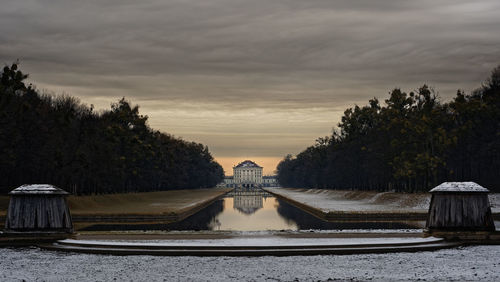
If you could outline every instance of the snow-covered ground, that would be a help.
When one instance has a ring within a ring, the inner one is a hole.
[[[499,213],[500,213],[500,193],[492,193],[487,196],[489,196],[489,200],[492,210],[492,212]]]
[[[265,188],[265,190],[275,193],[326,212],[334,212],[338,211],[351,212],[386,212],[390,211],[399,212],[427,212],[430,201],[430,193],[416,193],[418,194],[406,193],[383,192],[381,193],[356,191],[313,189],[270,188]],[[497,193],[491,193],[489,197],[493,212],[500,212],[500,195]]]
[[[163,247],[174,246],[210,246],[214,247],[223,246],[309,246],[313,245],[318,246],[335,246],[348,245],[371,244],[390,244],[413,243],[425,243],[434,242],[442,240],[437,238],[431,237],[424,238],[420,237],[386,238],[290,238],[274,236],[260,236],[258,237],[251,237],[216,239],[178,240],[76,240],[70,239],[62,240],[63,243],[76,243],[80,245],[89,245],[100,244],[126,246],[159,246]]]
[[[398,197],[387,197],[391,194],[396,194],[390,192],[380,193],[344,191],[317,189],[301,189],[279,188],[271,188],[266,190],[275,193],[321,210],[324,212],[343,211],[359,212],[376,211],[403,210],[419,211],[426,212],[430,201],[430,196],[419,194],[402,194]],[[409,205],[403,202],[409,202],[407,197],[414,197]]]
[[[383,281],[475,281],[500,281],[500,246],[473,246],[429,252],[328,256],[264,257],[165,257],[143,256],[121,256],[63,253],[41,250],[37,248],[26,248],[22,249],[6,248],[0,249],[0,281],[173,281],[324,281],[328,280]]]

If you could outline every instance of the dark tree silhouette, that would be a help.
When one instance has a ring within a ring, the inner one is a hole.
[[[4,193],[24,183],[49,183],[59,186],[76,194],[91,194],[129,192],[135,192],[212,187],[223,179],[223,169],[212,157],[206,146],[192,142],[188,142],[150,128],[147,123],[148,116],[139,115],[139,106],[133,106],[124,98],[113,104],[109,110],[98,113],[72,96],[51,96],[38,93],[33,87],[25,85],[24,81],[28,76],[20,71],[16,63],[4,68],[1,76],[0,97],[0,189]]]
[[[328,138],[321,138],[317,144],[308,148],[294,157],[287,155],[278,166],[278,178],[281,185],[287,187],[307,187],[337,189],[390,190],[410,192],[427,190],[444,181],[474,181],[500,193],[500,66],[493,70],[491,75],[482,86],[467,96],[463,91],[458,91],[456,97],[450,103],[441,103],[434,91],[424,84],[417,92],[406,93],[395,88],[382,106],[376,98],[369,101],[369,105],[362,107],[356,106],[345,111],[337,131]]]

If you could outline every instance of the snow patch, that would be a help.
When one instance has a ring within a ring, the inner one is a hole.
[[[369,193],[365,195],[352,191],[325,190],[317,189],[300,189],[278,188],[264,188],[268,191],[318,209],[326,213],[331,212],[367,212],[371,211],[376,212],[388,211],[397,212],[427,212],[430,200],[430,195],[386,192],[384,193]]]
[[[265,188],[265,190],[318,209],[326,213],[331,212],[419,212],[426,213],[429,209],[431,193],[419,193],[415,194],[411,193],[381,192],[383,193],[366,193],[354,191],[316,189],[269,188],[268,188]],[[500,213],[500,193],[489,193],[488,196],[493,213]]]
[[[47,184],[25,184],[11,191],[9,194],[13,195],[20,194],[25,194],[29,195],[34,194],[70,194],[65,191],[53,185]]]
[[[245,238],[215,239],[182,240],[184,239],[172,240],[79,240],[69,239],[58,241],[62,243],[85,245],[102,245],[125,246],[160,247],[179,246],[192,247],[206,246],[215,247],[232,246],[236,247],[287,246],[341,246],[367,244],[393,244],[416,243],[425,243],[442,241],[442,239],[433,237],[423,238],[419,237],[387,238],[295,238],[273,237],[247,237]]]
[[[445,182],[441,184],[430,190],[431,194],[433,192],[489,192],[489,190],[485,188],[474,182]]]
[[[7,281],[118,281],[194,281],[325,281],[329,280],[350,281],[500,281],[500,245],[494,246],[469,246],[429,252],[374,254],[277,257],[270,256],[258,257],[197,257],[191,256],[175,257],[135,256],[121,256],[90,254],[66,253],[42,250],[37,248],[0,248],[0,281]]]

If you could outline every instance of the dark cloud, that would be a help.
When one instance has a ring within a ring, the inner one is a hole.
[[[202,134],[212,147],[225,154],[248,148],[215,141],[218,135],[207,135],[199,125],[210,119],[213,126],[222,126],[225,132],[237,132],[238,124],[221,122],[225,119],[234,120],[240,111],[247,113],[243,118],[250,118],[258,108],[264,121],[253,133],[270,142],[254,142],[264,155],[271,155],[273,149],[305,147],[304,140],[296,136],[282,139],[293,147],[275,145],[274,137],[265,137],[266,127],[278,130],[286,125],[286,114],[299,114],[304,121],[312,115],[330,120],[312,120],[314,132],[307,131],[305,125],[298,128],[308,138],[326,135],[337,121],[343,109],[356,103],[361,105],[374,96],[384,99],[388,91],[396,86],[410,91],[425,83],[435,87],[445,99],[450,99],[458,88],[469,91],[476,87],[500,61],[500,1],[372,1],[292,0],[270,1],[264,0],[158,1],[112,0],[102,1],[32,0],[3,2],[0,11],[0,62],[9,63],[18,58],[40,88],[77,95],[84,101],[104,107],[119,97],[125,96],[141,104],[143,112],[151,116],[151,123],[175,134],[193,137]],[[188,110],[194,108],[209,115],[201,119]],[[186,127],[165,126],[182,122]],[[211,118],[219,114],[225,118]]]

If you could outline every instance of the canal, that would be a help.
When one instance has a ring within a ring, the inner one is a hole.
[[[380,222],[376,221],[364,222],[351,222],[347,221],[331,222],[322,220],[260,189],[248,189],[246,190],[235,190],[217,200],[206,208],[191,216],[179,222],[167,224],[98,224],[85,227],[81,231],[130,230],[198,231],[202,230],[221,231],[246,231],[287,230],[342,230],[365,229],[417,229],[422,228],[423,222]]]

